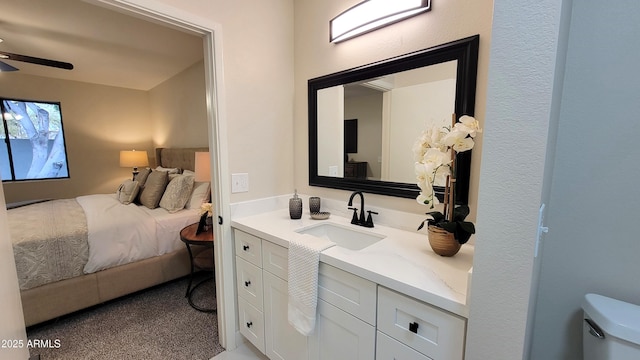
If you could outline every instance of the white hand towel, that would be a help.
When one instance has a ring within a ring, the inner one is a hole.
[[[291,325],[302,334],[307,336],[314,332],[316,317],[317,297],[318,289],[318,273],[320,252],[336,244],[325,238],[320,238],[304,234],[300,235],[297,233],[289,243],[288,254],[288,320]]]

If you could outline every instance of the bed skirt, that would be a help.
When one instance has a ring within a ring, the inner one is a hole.
[[[190,271],[189,257],[185,247],[174,252],[128,264],[60,281],[21,291],[22,304],[26,327],[30,326],[129,294],[187,275]]]

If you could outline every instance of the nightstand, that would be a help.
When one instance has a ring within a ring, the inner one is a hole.
[[[191,269],[189,282],[185,296],[188,300],[189,304],[196,310],[204,312],[215,312],[217,308],[203,308],[193,303],[192,297],[195,290],[205,283],[214,279],[213,273],[214,269],[213,249],[214,245],[214,238],[212,228],[207,231],[196,234],[198,223],[194,223],[184,228],[180,232],[180,238],[185,244],[189,254]],[[201,281],[192,288],[193,279],[196,268],[200,270],[211,271],[212,275]],[[202,248],[200,252],[194,253],[192,246]]]

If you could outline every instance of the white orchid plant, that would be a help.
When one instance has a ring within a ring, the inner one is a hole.
[[[427,205],[432,209],[440,202],[434,191],[434,183],[445,184],[444,214],[438,211],[433,211],[426,214],[432,217],[423,222],[418,228],[419,231],[424,225],[425,221],[430,225],[438,226],[454,234],[455,239],[464,244],[475,231],[473,223],[464,221],[470,210],[466,205],[455,207],[454,190],[452,185],[455,181],[455,154],[471,150],[475,144],[474,139],[481,130],[478,122],[474,117],[464,115],[456,123],[454,118],[452,127],[441,127],[435,126],[423,132],[414,145],[413,149],[415,158],[415,171],[420,192],[416,200],[419,204]]]
[[[207,214],[208,217],[210,217],[214,214],[213,213],[212,203],[203,203],[200,208],[200,215],[202,216],[206,214]]]

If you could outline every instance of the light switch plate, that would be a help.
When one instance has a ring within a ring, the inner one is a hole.
[[[248,173],[235,173],[237,174],[232,174],[232,193],[247,192],[249,191],[249,180]]]

